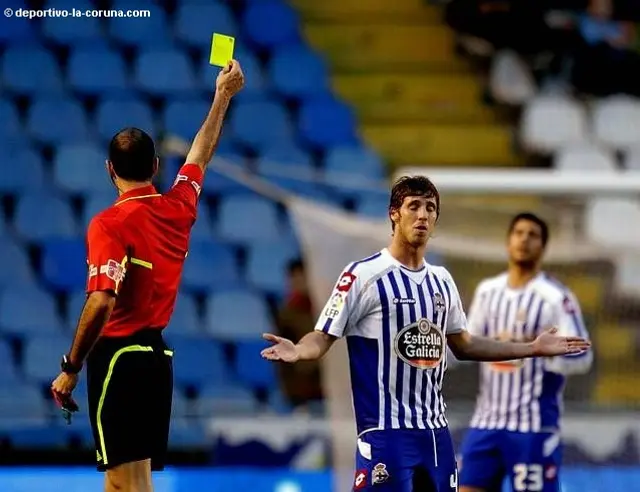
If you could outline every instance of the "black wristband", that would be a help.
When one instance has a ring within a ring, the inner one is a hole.
[[[77,374],[81,371],[81,366],[79,367],[76,366],[71,363],[68,356],[67,355],[63,355],[61,363],[61,368],[62,372],[69,374]]]

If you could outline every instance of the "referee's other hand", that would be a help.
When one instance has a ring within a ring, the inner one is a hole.
[[[232,59],[219,73],[216,80],[216,89],[217,93],[223,94],[228,97],[232,97],[240,91],[244,86],[244,75],[241,67],[238,61]]]

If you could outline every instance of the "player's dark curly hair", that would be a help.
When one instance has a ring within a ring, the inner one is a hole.
[[[152,179],[155,171],[155,159],[156,155],[155,146],[152,138],[145,132],[137,128],[125,128],[116,133],[112,139],[109,146],[109,157],[116,175],[123,180],[138,182],[144,182]]]
[[[413,196],[428,198],[434,198],[436,203],[436,212],[439,219],[440,213],[440,195],[435,185],[429,178],[422,176],[402,176],[393,185],[391,192],[388,212],[390,216],[393,211],[400,209],[406,197]],[[391,221],[392,231],[395,227],[395,223]]]
[[[511,220],[508,230],[508,236],[512,233],[517,223],[523,220],[531,222],[539,226],[540,229],[542,244],[544,248],[546,246],[549,238],[549,231],[548,224],[541,218],[533,213],[529,212],[521,212],[514,216]]]

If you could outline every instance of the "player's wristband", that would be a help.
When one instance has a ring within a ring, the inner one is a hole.
[[[68,356],[66,354],[62,356],[61,367],[62,372],[69,374],[78,374],[81,370],[82,366],[76,366],[71,363]]]

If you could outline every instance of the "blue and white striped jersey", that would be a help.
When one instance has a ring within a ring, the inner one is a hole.
[[[465,330],[466,319],[455,283],[446,268],[425,264],[418,270],[410,270],[393,258],[386,248],[371,257],[349,264],[342,273],[316,324],[316,329],[337,337],[347,337],[354,408],[358,433],[374,429],[430,429],[446,427],[447,423],[441,389],[446,366],[446,335]]]
[[[522,432],[537,432],[559,428],[562,409],[562,393],[566,375],[587,372],[592,364],[592,351],[576,355],[551,358],[538,358],[496,363],[481,363],[480,390],[470,427],[484,429],[503,429]],[[507,273],[498,276],[482,281],[477,288],[468,313],[468,329],[470,333],[502,340],[523,341],[532,341],[544,330],[552,326],[558,327],[558,335],[588,337],[578,302],[572,292],[560,282],[541,272],[523,288],[515,291],[507,286]]]

